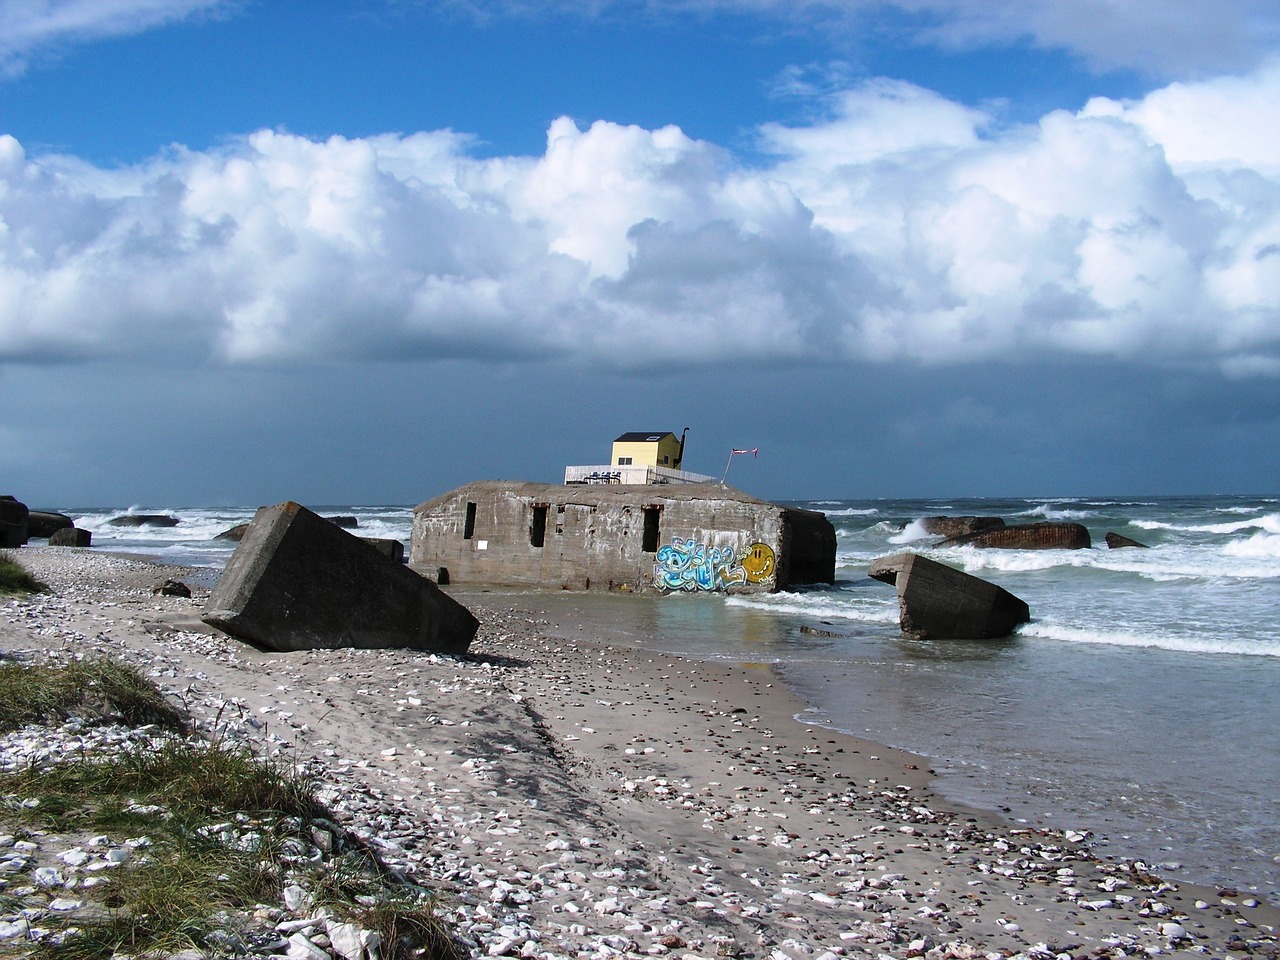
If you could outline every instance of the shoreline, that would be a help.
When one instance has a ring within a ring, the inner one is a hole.
[[[316,651],[281,655],[256,651],[199,623],[206,588],[189,600],[150,595],[150,586],[177,568],[78,551],[28,547],[8,552],[56,590],[54,596],[0,606],[0,638],[4,652],[112,653],[138,663],[195,715],[280,754],[318,759],[329,772],[326,791],[350,827],[368,835],[391,863],[442,891],[447,913],[475,944],[475,955],[590,956],[630,953],[791,958],[822,956],[1115,956],[1183,950],[1274,956],[1280,910],[1190,884],[1165,884],[1138,865],[1100,858],[1059,832],[1006,822],[993,812],[966,809],[929,792],[927,760],[797,720],[805,706],[768,667],[699,660],[553,635],[536,603],[515,595],[456,592],[483,622],[470,654],[458,659],[399,651]]]

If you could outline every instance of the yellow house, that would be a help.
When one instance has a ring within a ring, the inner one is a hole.
[[[612,466],[638,466],[663,467],[674,470],[681,469],[684,440],[669,432],[629,432],[622,435],[613,442],[611,461]]]

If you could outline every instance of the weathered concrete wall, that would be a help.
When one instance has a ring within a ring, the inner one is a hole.
[[[781,507],[713,483],[654,486],[568,486],[482,480],[453,491],[416,507],[410,549],[410,567],[427,576],[438,577],[443,567],[450,583],[492,583],[583,590],[762,592],[799,582],[830,582],[834,577],[835,534],[822,514]]]

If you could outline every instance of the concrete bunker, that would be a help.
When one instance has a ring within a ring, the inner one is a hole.
[[[822,513],[777,505],[718,484],[625,485],[560,485],[479,480],[415,507],[409,566],[428,577],[446,576],[451,584],[479,583],[575,590],[614,590],[644,592],[768,592],[800,584],[835,581],[835,531]]]

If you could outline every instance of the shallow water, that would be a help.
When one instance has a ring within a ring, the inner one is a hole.
[[[1280,564],[1280,498],[1173,498],[1135,497],[1061,500],[829,501],[797,504],[826,512],[838,531],[837,585],[750,598],[557,596],[587,621],[587,629],[644,647],[699,657],[774,663],[810,706],[804,719],[927,755],[939,774],[939,790],[952,798],[1038,823],[1093,831],[1112,853],[1167,865],[1165,872],[1199,881],[1250,888],[1280,902]],[[864,576],[872,558],[904,550],[918,551],[999,584],[1029,602],[1033,620],[1008,640],[978,643],[910,641],[898,635],[895,591]],[[111,528],[114,510],[66,511],[94,533],[94,547],[132,551],[219,570],[235,546],[212,536],[253,516],[250,508],[144,507],[132,512],[170,513],[183,519],[177,528]],[[1079,521],[1090,529],[1094,550],[1018,551],[935,548],[918,519],[939,514],[997,515],[1012,523],[1051,519]],[[409,540],[411,507],[341,505],[319,512],[358,516],[361,535]],[[1150,545],[1151,549],[1108,550],[1101,541],[1109,530]]]

